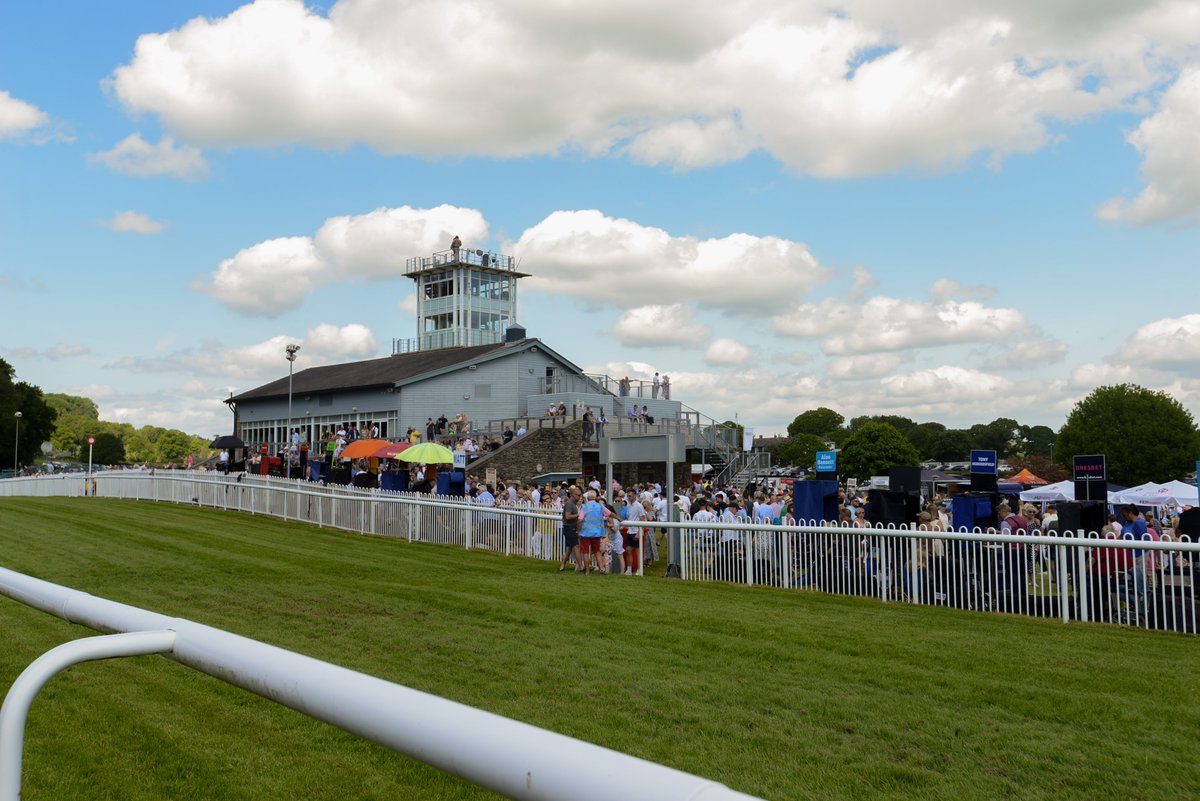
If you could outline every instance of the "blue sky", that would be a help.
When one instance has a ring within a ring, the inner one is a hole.
[[[404,258],[446,247],[450,236],[516,254],[532,277],[520,287],[520,322],[578,365],[618,375],[670,374],[678,399],[718,419],[734,417],[766,434],[816,405],[856,414],[894,413],[961,426],[1005,416],[1058,428],[1075,401],[1099,385],[1131,381],[1169,392],[1200,413],[1200,235],[1200,3],[1157,3],[911,2],[899,18],[880,0],[787,4],[576,2],[297,3],[259,2],[5,4],[0,13],[0,354],[43,390],[93,396],[105,418],[216,434],[231,424],[220,398],[283,375],[282,342],[300,341],[303,366],[387,355],[392,338],[415,335]]]

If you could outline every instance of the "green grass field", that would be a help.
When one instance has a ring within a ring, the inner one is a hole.
[[[147,503],[90,499],[4,499],[0,501],[0,565],[152,611],[185,617],[721,781],[736,789],[771,799],[1177,799],[1200,797],[1200,640],[1190,636],[1015,618],[766,589],[620,577],[579,577],[536,561],[348,534],[247,515]],[[157,656],[80,665],[49,683],[32,710],[26,748],[24,799],[448,799],[493,797],[466,783]],[[6,687],[29,662],[56,644],[92,633],[0,597],[0,686]]]

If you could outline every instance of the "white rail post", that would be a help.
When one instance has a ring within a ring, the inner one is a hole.
[[[0,710],[0,801],[20,801],[20,797],[24,734],[28,713],[37,694],[51,678],[67,668],[83,662],[103,659],[164,653],[173,650],[176,632],[165,630],[127,633],[90,637],[66,643],[45,653],[27,667],[13,683]]]
[[[1090,601],[1090,594],[1091,590],[1090,583],[1091,577],[1087,569],[1087,550],[1078,544],[1075,548],[1076,554],[1076,566],[1075,571],[1077,596],[1079,600],[1079,621],[1088,622],[1091,616]],[[1078,537],[1079,541],[1084,538]]]
[[[1058,561],[1057,579],[1059,594],[1060,610],[1062,621],[1067,624],[1070,620],[1070,611],[1069,606],[1070,594],[1066,579],[1066,567],[1067,553],[1065,545],[1058,545]]]

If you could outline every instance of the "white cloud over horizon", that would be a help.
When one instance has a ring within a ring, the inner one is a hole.
[[[710,334],[710,327],[695,323],[693,309],[681,304],[666,305],[650,305],[637,307],[624,312],[614,324],[613,332],[620,344],[630,347],[681,346],[696,347]]]
[[[102,165],[114,172],[139,177],[150,177],[165,176],[185,181],[198,181],[208,176],[209,168],[199,149],[185,145],[176,145],[172,136],[163,136],[157,145],[153,145],[143,139],[139,133],[132,133],[110,150],[88,154],[89,160]]]
[[[224,378],[229,385],[242,385],[247,381],[264,382],[278,378],[283,368],[285,347],[292,342],[301,346],[295,369],[300,370],[333,363],[369,358],[379,355],[375,337],[368,327],[356,323],[340,326],[323,322],[309,330],[304,337],[277,335],[255,343],[230,347],[214,341],[152,357],[120,357],[106,366],[139,374],[170,373],[188,373],[213,378]]]
[[[168,227],[168,223],[157,221],[142,213],[127,210],[117,212],[112,219],[101,221],[102,226],[114,232],[123,233],[134,233],[148,235],[160,233]]]
[[[300,307],[317,287],[332,281],[387,280],[403,276],[407,257],[448,249],[452,238],[460,234],[465,244],[486,243],[489,228],[480,211],[443,205],[431,209],[381,208],[362,215],[344,215],[327,219],[313,237],[295,236],[266,240],[243,249],[230,258],[223,260],[207,282],[194,282],[191,288],[209,294],[228,307],[247,315],[276,317]]]
[[[628,219],[612,218],[595,210],[555,211],[523,232],[513,247],[520,259],[539,265],[539,271],[525,281],[530,289],[550,294],[573,296],[592,302],[624,306],[629,303],[630,287],[641,284],[648,273],[668,287],[674,298],[735,313],[757,313],[764,309],[783,309],[795,296],[802,296],[833,275],[829,269],[822,266],[804,244],[775,237],[736,233],[720,238],[701,239],[689,236],[673,236],[661,228],[646,226]],[[728,276],[754,269],[756,281],[728,281]],[[763,291],[763,286],[789,286],[790,293]]]
[[[8,91],[0,90],[0,139],[13,138],[24,135],[44,126],[49,122],[49,115],[32,104],[12,96]]]
[[[1135,130],[1125,137],[1143,157],[1140,175],[1145,186],[1132,200],[1121,197],[1111,199],[1098,210],[1098,215],[1104,220],[1145,225],[1173,221],[1191,223],[1200,222],[1200,165],[1193,156],[1200,145],[1200,65],[1185,70],[1163,95],[1154,114],[1143,119]]]
[[[1027,331],[1029,324],[1024,314],[1016,309],[986,307],[979,302],[947,300],[936,304],[876,295],[863,303],[848,304],[836,299],[828,299],[816,304],[802,304],[787,314],[772,317],[772,329],[780,335],[798,338],[821,338],[821,350],[828,355],[846,356],[978,342],[998,342]]]
[[[1053,122],[1074,122],[1109,110],[1135,108],[1189,52],[1196,29],[1194,8],[1171,0],[1134,4],[1077,4],[1051,10],[1034,3],[939,3],[921,0],[906,5],[904,15],[880,0],[848,0],[834,13],[821,2],[706,4],[669,0],[654,4],[563,2],[468,0],[400,6],[357,0],[335,2],[325,15],[297,0],[257,0],[216,19],[196,18],[172,31],[139,36],[132,60],[114,70],[106,85],[131,114],[155,114],[167,130],[208,147],[304,145],[340,149],[362,142],[382,153],[513,157],[578,151],[591,155],[626,154],[636,162],[686,169],[726,163],[762,149],[796,172],[826,178],[854,177],[911,168],[952,169],[979,155],[997,164],[1010,155],[1038,150],[1054,140]],[[487,126],[442,124],[462,108],[470,108]],[[426,52],[457,53],[432,70]],[[394,48],[397,39],[422,41],[423,48]]]

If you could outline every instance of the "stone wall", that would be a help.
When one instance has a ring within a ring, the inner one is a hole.
[[[468,466],[467,475],[483,479],[487,468],[494,468],[500,480],[517,480],[527,482],[537,475],[555,472],[582,472],[582,421],[559,428],[535,429],[499,449],[476,460]]]

